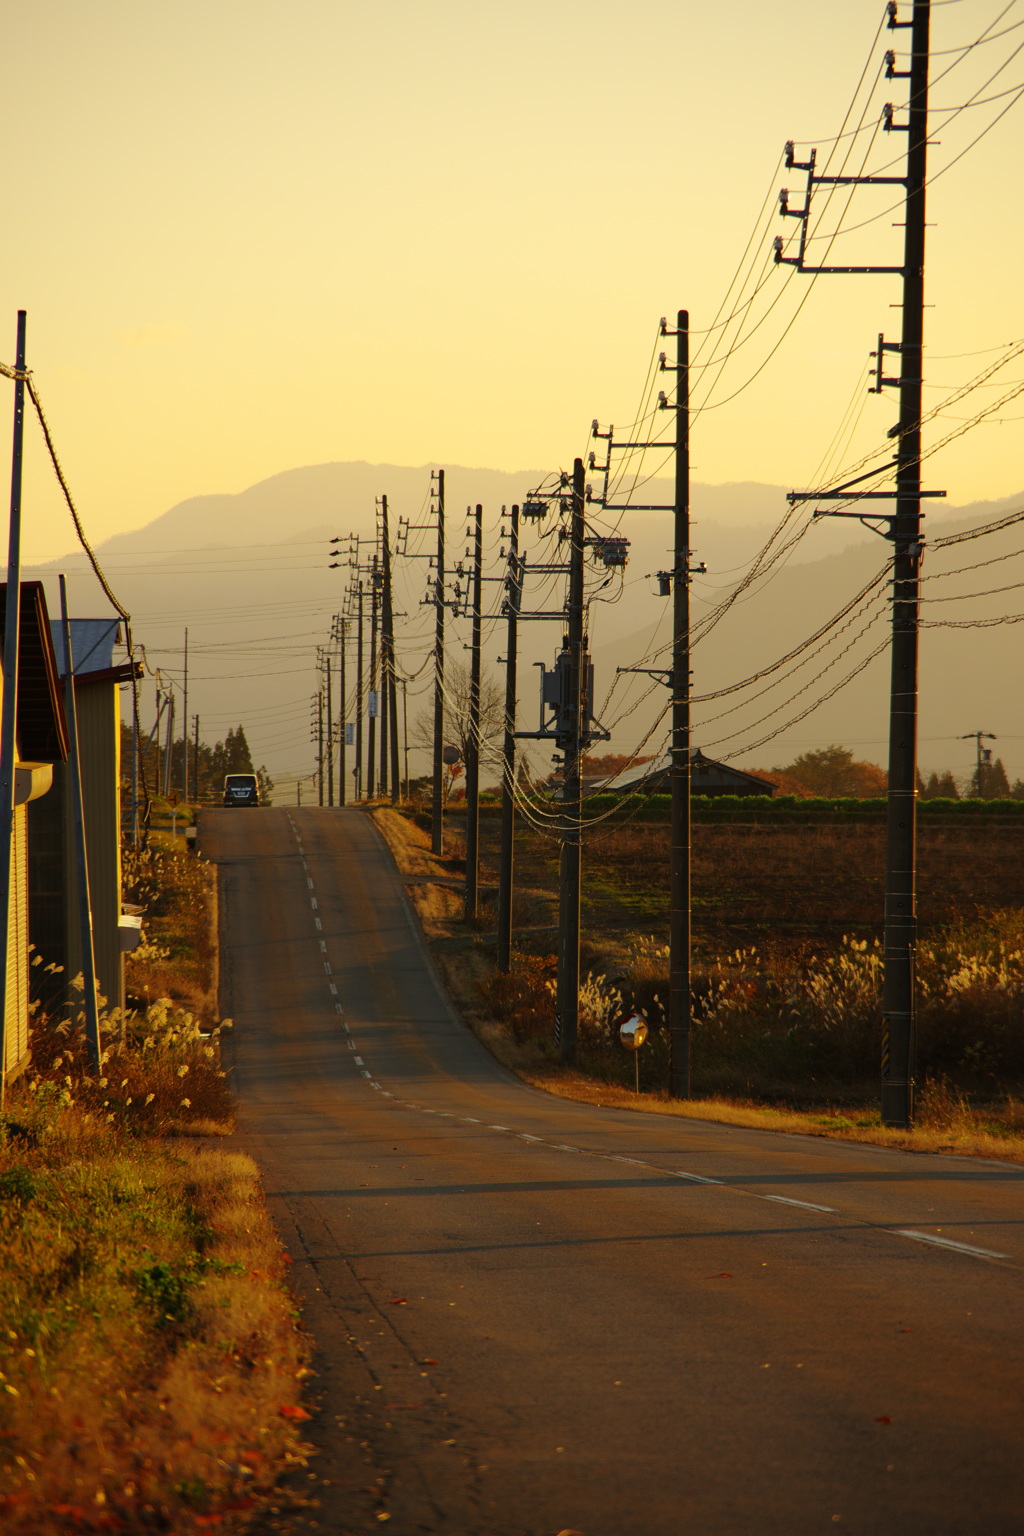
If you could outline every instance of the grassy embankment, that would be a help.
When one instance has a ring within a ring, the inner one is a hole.
[[[587,838],[584,865],[580,1070],[570,1073],[552,1059],[554,954],[557,908],[557,844],[520,822],[516,830],[516,962],[511,978],[495,976],[493,895],[486,895],[478,925],[463,923],[458,890],[426,882],[458,877],[462,849],[455,815],[447,860],[433,861],[425,832],[409,818],[375,812],[405,872],[417,878],[410,888],[440,968],[461,1011],[494,1051],[523,1076],[555,1093],[669,1113],[916,1148],[1024,1158],[1024,871],[1018,847],[1024,828],[986,818],[922,820],[920,839],[920,1059],[923,1083],[918,1126],[910,1135],[882,1128],[875,1110],[881,1018],[881,928],[884,827],[874,821],[795,824],[699,824],[694,827],[694,1101],[671,1104],[663,1091],[668,1058],[662,1006],[667,996],[668,853],[666,824],[634,818],[606,822]],[[632,1062],[612,1039],[610,1024],[623,1005],[642,1006],[655,1028],[641,1056],[641,1105],[632,1090]],[[498,821],[488,814],[480,821],[485,884],[497,866]]]
[[[160,844],[135,862],[132,897],[147,906],[146,942],[128,962],[129,1011],[104,1017],[101,1074],[89,1073],[77,1011],[35,1024],[32,1069],[9,1091],[0,1130],[0,1526],[41,1536],[49,1533],[238,1530],[272,1502],[278,1473],[305,1460],[299,1401],[308,1352],[285,1281],[284,1256],[265,1209],[254,1162],[215,1138],[231,1129],[231,1103],[220,1061],[215,1006],[214,879],[209,865]]]

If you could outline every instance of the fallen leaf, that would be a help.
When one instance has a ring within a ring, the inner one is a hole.
[[[279,1411],[280,1415],[288,1419],[295,1421],[301,1421],[308,1420],[312,1417],[309,1412],[300,1406],[288,1404],[280,1405]]]
[[[914,1331],[913,1327],[902,1327],[897,1330],[900,1333],[911,1333]]]
[[[879,1416],[874,1419],[874,1422],[878,1424],[891,1424],[893,1419],[889,1416]]]
[[[420,1362],[424,1365],[438,1365],[438,1360],[433,1358],[427,1358]]]
[[[389,1304],[394,1305],[407,1305],[408,1303],[407,1298],[403,1297],[394,1297],[396,1298],[391,1298]]]
[[[711,1275],[705,1278],[717,1279],[718,1278],[733,1278],[733,1274],[730,1272],[720,1272],[719,1274]]]

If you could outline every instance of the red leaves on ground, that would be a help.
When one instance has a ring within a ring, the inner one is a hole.
[[[433,1358],[424,1358],[421,1363],[426,1366],[433,1366],[439,1364],[438,1360]]]
[[[311,1419],[311,1414],[305,1409],[298,1405],[284,1404],[279,1407],[279,1414],[287,1419],[294,1421],[304,1421]]]
[[[390,1299],[389,1304],[394,1305],[408,1305],[408,1300],[404,1297],[395,1297]]]
[[[875,1424],[880,1424],[887,1425],[892,1423],[892,1418],[889,1416],[879,1416],[874,1419]]]

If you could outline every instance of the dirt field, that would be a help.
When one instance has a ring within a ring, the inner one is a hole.
[[[693,828],[692,896],[695,943],[711,952],[775,938],[834,945],[847,933],[862,938],[881,937],[884,895],[885,832],[881,826],[734,827],[698,825]],[[1024,828],[973,825],[966,827],[922,827],[919,836],[919,913],[922,935],[987,909],[1024,906]],[[668,934],[668,825],[636,824],[596,831],[584,844],[583,917],[585,935],[591,944],[616,946],[637,934]],[[557,844],[520,823],[516,841],[517,922],[525,929],[555,920],[544,898],[557,892]],[[498,825],[494,818],[481,819],[483,857],[492,870],[497,869]],[[544,950],[543,933],[522,934],[525,948]]]

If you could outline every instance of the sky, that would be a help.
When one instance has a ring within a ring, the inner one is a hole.
[[[885,47],[906,48],[909,33],[880,31],[882,0],[701,3],[691,0],[522,0],[515,6],[453,0],[397,0],[385,7],[331,0],[32,0],[0,0],[9,102],[2,154],[6,234],[0,260],[0,358],[13,362],[15,310],[28,309],[29,357],[71,483],[94,540],[143,525],[189,495],[236,491],[295,465],[348,460],[555,468],[586,449],[590,418],[628,423],[640,402],[660,316],[688,307],[695,332],[713,324],[737,268],[762,287],[732,325],[710,335],[729,359],[719,371],[705,337],[695,380],[693,475],[708,483],[750,480],[794,486],[811,478],[853,403],[856,428],[839,445],[849,459],[877,444],[894,418],[894,399],[863,392],[876,333],[898,334],[898,279],[879,276],[809,278],[769,263],[770,237],[795,230],[772,212],[780,185],[802,196],[801,177],[779,164],[787,137],[826,156],[854,101],[851,167],[877,169],[904,152],[905,139],[876,131],[883,101],[904,102],[905,83],[875,81]],[[933,139],[929,212],[926,402],[934,406],[1024,334],[1019,268],[1024,222],[1018,183],[1024,107],[1002,93],[1024,80],[1024,0],[936,0],[933,10]],[[1023,395],[944,450],[933,470],[954,503],[1021,491]],[[898,262],[893,189],[860,189],[822,206],[820,234],[845,220],[832,259]],[[30,432],[25,537],[29,557],[56,557],[74,542],[37,440]],[[931,424],[933,442],[1024,375],[1017,362]]]

